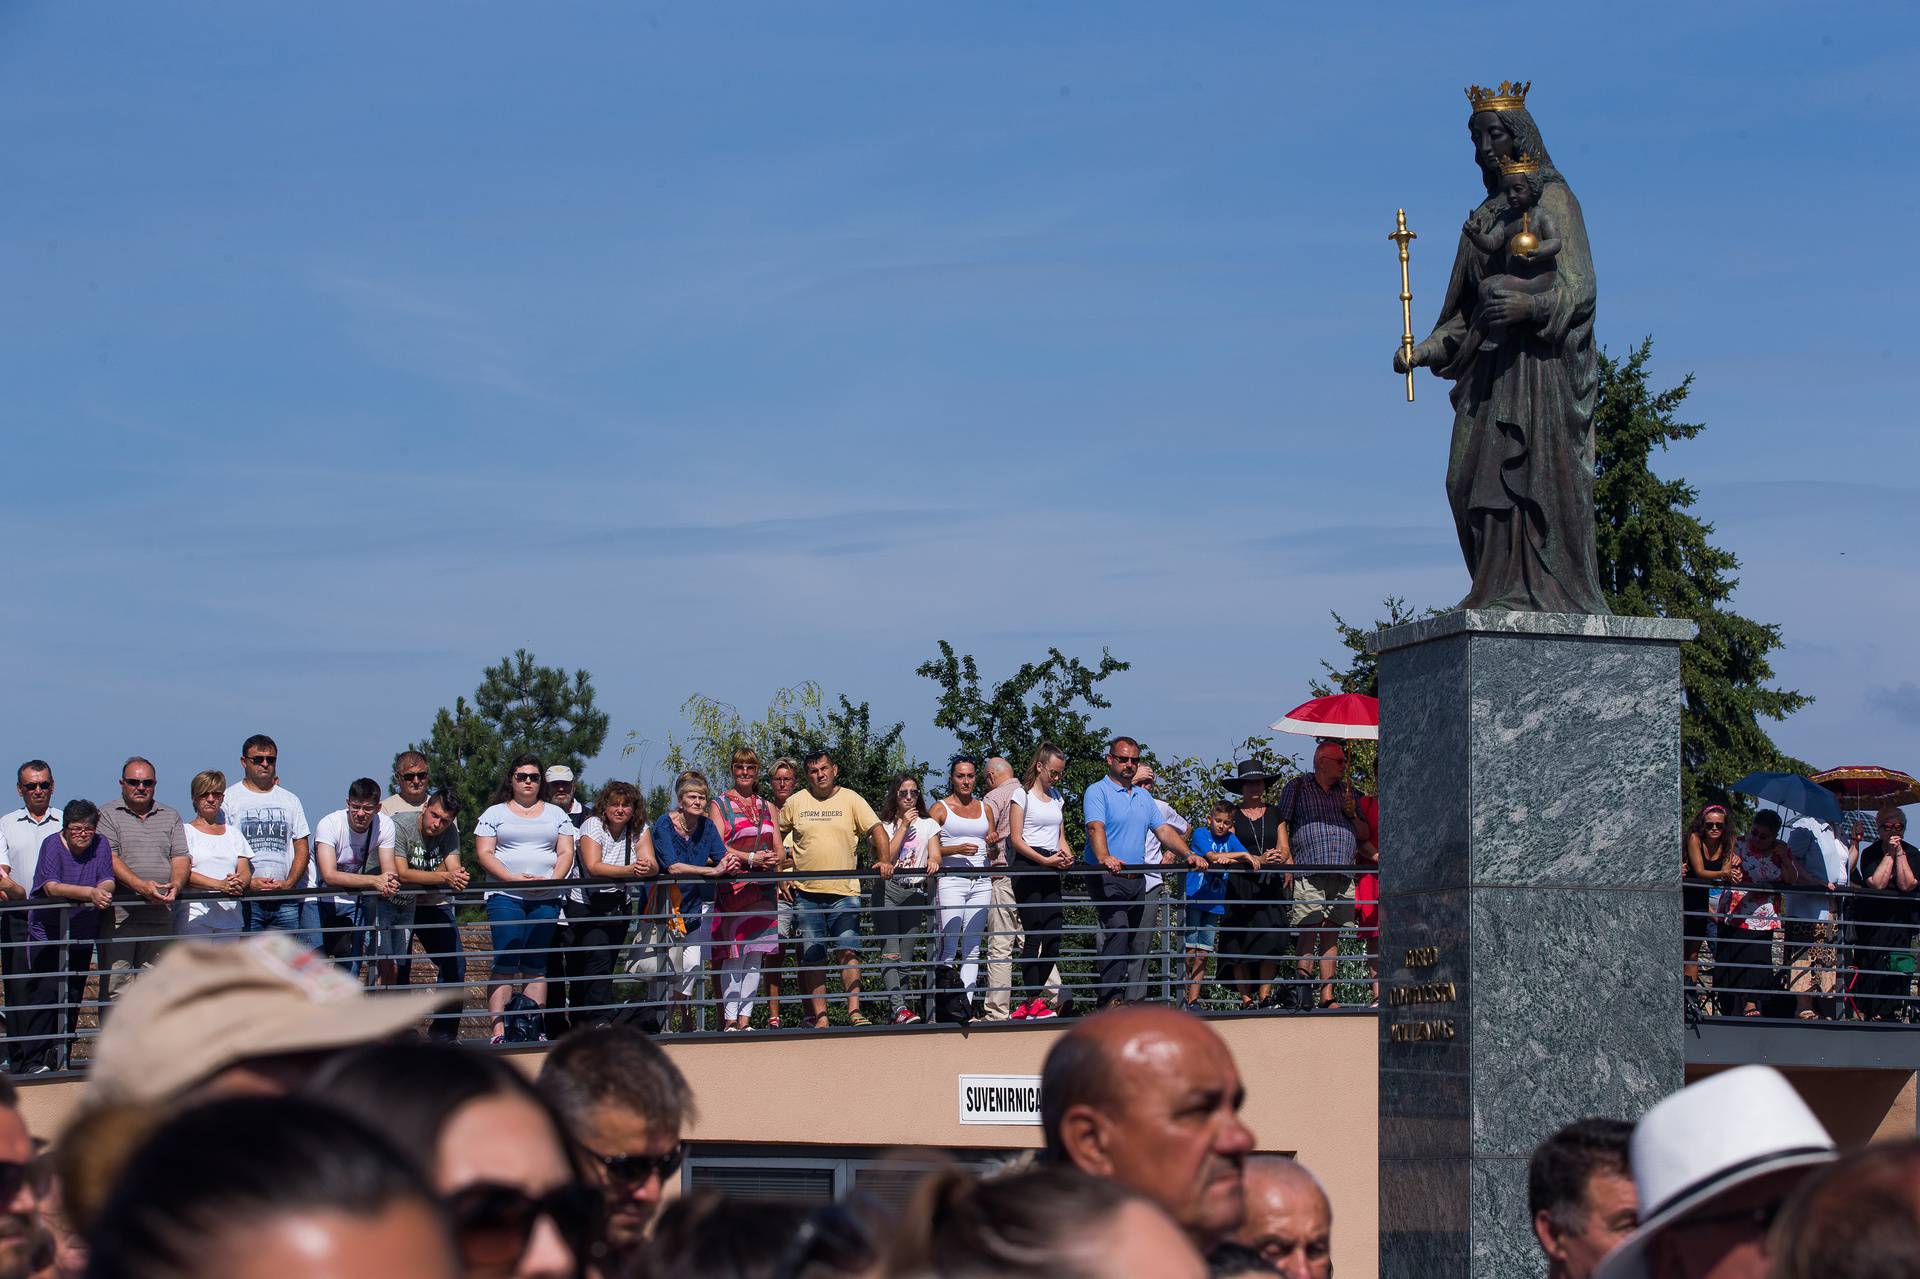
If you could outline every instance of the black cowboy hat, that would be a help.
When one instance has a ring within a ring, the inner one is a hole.
[[[1255,760],[1249,759],[1238,762],[1233,773],[1223,780],[1223,785],[1230,789],[1236,789],[1246,782],[1257,782],[1263,785],[1268,785],[1280,779],[1278,775],[1269,772]]]

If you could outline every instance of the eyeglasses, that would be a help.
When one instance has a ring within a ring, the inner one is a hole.
[[[245,762],[260,766],[271,766],[277,763],[277,755],[253,755],[245,757]]]
[[[657,1175],[663,1182],[677,1172],[683,1161],[685,1149],[684,1143],[677,1143],[673,1149],[661,1155],[630,1154],[604,1155],[590,1149],[585,1152],[603,1166],[611,1179],[630,1186],[641,1186],[649,1179]]]
[[[155,779],[149,778],[130,778],[124,777],[120,780],[122,785],[133,788],[151,789],[155,784]]]
[[[1110,756],[1114,763],[1119,764],[1134,763],[1138,763],[1141,757],[1138,755],[1121,755],[1115,754]]]
[[[526,773],[516,773],[512,775],[512,780],[518,782],[537,782],[541,781],[541,775],[537,772],[528,772]]]
[[[53,782],[49,781],[28,781],[18,784],[23,791],[49,791],[53,790]]]
[[[517,1187],[491,1183],[475,1183],[446,1196],[444,1202],[465,1268],[471,1271],[503,1271],[522,1258],[537,1222],[543,1217],[551,1221],[580,1265],[586,1262],[599,1219],[602,1197],[592,1188],[574,1181],[535,1198]]]
[[[428,771],[423,770],[400,773],[398,776],[401,781],[423,781],[428,779],[429,775]]]

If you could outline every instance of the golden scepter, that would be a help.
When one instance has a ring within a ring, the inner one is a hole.
[[[1401,280],[1400,298],[1403,312],[1403,335],[1402,342],[1403,362],[1407,365],[1406,388],[1408,402],[1415,400],[1415,384],[1413,364],[1414,345],[1410,306],[1412,297],[1410,289],[1408,242],[1418,236],[1407,228],[1404,208],[1397,211],[1397,229],[1387,237],[1397,243]]]

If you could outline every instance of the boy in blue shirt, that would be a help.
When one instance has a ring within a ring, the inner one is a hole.
[[[1192,1011],[1197,1005],[1209,955],[1215,951],[1220,923],[1223,915],[1227,875],[1221,871],[1192,872],[1186,876],[1185,946],[1187,990],[1182,1006]],[[1215,866],[1243,865],[1258,870],[1259,862],[1243,845],[1233,830],[1236,809],[1225,800],[1212,804],[1207,826],[1190,836],[1190,850]]]

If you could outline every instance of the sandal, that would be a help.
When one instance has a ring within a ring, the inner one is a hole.
[[[819,1030],[830,1029],[830,1022],[827,1014],[823,1014],[814,1015],[812,1019],[812,1029]]]
[[[874,1025],[862,1012],[856,1010],[849,1013],[849,1024],[856,1027],[864,1027]]]
[[[766,1021],[766,1028],[771,1029],[781,1029],[781,1021],[778,1013],[770,1013]]]

